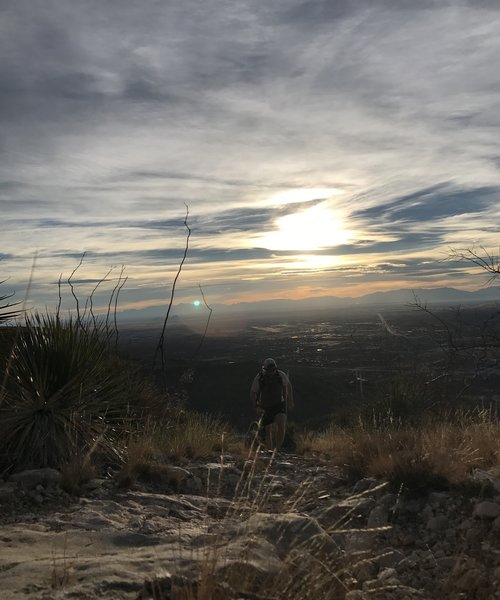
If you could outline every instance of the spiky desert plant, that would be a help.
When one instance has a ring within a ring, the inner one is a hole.
[[[99,325],[86,326],[81,321],[70,318],[64,321],[57,317],[37,313],[26,318],[25,325],[19,333],[12,351],[13,358],[9,374],[0,398],[0,463],[5,468],[60,466],[77,451],[86,452],[95,445],[95,440],[100,439],[102,446],[107,438],[105,434],[106,425],[113,420],[122,417],[126,406],[126,397],[118,365],[108,351],[108,346]]]
[[[13,294],[0,294],[0,323],[7,321],[12,320],[19,316],[22,312],[20,308],[16,310],[14,307],[18,306],[22,303],[18,302],[11,303],[7,300],[13,296]],[[4,281],[0,281],[0,285],[5,282]]]

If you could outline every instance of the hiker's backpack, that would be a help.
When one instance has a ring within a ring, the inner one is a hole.
[[[277,370],[272,374],[266,374],[260,373],[258,377],[259,387],[258,404],[263,408],[275,407],[281,403],[283,398],[283,381],[280,374]]]

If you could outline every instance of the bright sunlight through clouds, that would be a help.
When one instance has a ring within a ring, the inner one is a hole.
[[[315,200],[324,200],[310,207],[300,208],[295,212],[279,217],[275,223],[275,229],[265,234],[257,240],[258,245],[271,250],[285,251],[289,250],[304,251],[313,251],[318,249],[338,246],[349,242],[351,238],[351,233],[348,229],[340,211],[332,208],[328,199],[338,193],[334,188],[311,189],[293,190],[289,192],[282,192],[271,199],[273,203],[282,203],[293,207],[294,203],[311,203]]]

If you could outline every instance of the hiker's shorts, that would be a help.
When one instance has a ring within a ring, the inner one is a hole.
[[[276,416],[281,413],[286,414],[286,402],[283,401],[277,405],[269,408],[265,408],[262,418],[262,426],[266,427],[265,426],[273,424]]]

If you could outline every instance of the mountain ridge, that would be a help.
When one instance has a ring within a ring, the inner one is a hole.
[[[494,286],[472,291],[449,287],[429,288],[402,288],[380,292],[375,292],[355,297],[324,296],[313,297],[297,300],[286,298],[228,304],[221,303],[213,304],[209,303],[210,307],[214,312],[228,315],[246,313],[255,313],[264,311],[281,312],[286,312],[308,310],[326,310],[330,308],[344,308],[356,306],[383,305],[406,305],[413,304],[417,301],[423,304],[452,304],[500,301],[500,286]],[[165,312],[165,305],[161,304],[145,309],[127,309],[120,312],[120,318],[125,319],[149,319],[164,316]],[[178,303],[173,306],[172,317],[179,316],[192,315],[197,312],[207,310],[202,304],[196,306],[191,303]]]

